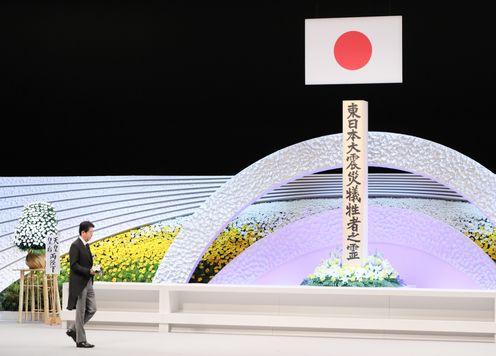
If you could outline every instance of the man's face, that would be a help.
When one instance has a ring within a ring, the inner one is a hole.
[[[87,232],[83,231],[81,233],[82,238],[87,242],[91,240],[94,230],[93,226],[92,228],[91,226]]]

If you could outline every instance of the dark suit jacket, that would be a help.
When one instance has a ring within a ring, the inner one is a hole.
[[[93,276],[89,273],[93,265],[93,258],[90,251],[83,243],[79,237],[71,244],[69,253],[70,261],[69,291],[67,309],[72,310],[76,308],[77,299],[91,278],[93,281]]]

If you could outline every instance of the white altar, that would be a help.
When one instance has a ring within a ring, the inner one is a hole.
[[[254,286],[232,285],[124,283],[96,282],[95,288],[98,310],[87,328],[151,330],[166,332],[193,332],[248,333],[276,335],[329,336],[343,337],[454,340],[496,342],[496,290],[463,290],[396,288],[363,288],[288,286]],[[65,282],[63,290],[63,308],[61,316],[64,323],[74,319],[74,311],[66,310],[68,286]]]

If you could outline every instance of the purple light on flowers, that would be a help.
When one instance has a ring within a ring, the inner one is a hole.
[[[424,288],[485,289],[496,289],[496,264],[474,243],[460,232],[448,225],[427,215],[406,209],[369,206],[369,254],[380,251],[396,270],[407,285]],[[314,271],[315,267],[328,257],[330,251],[341,245],[341,210],[337,209],[307,217],[282,227],[250,247],[232,261],[215,276],[210,283],[225,284],[299,285],[303,279]]]

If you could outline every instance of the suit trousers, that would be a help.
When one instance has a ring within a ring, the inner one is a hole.
[[[76,342],[87,342],[84,326],[93,316],[97,312],[95,294],[92,281],[90,278],[86,286],[78,297],[76,307],[76,315],[74,324],[69,328],[76,331]]]

